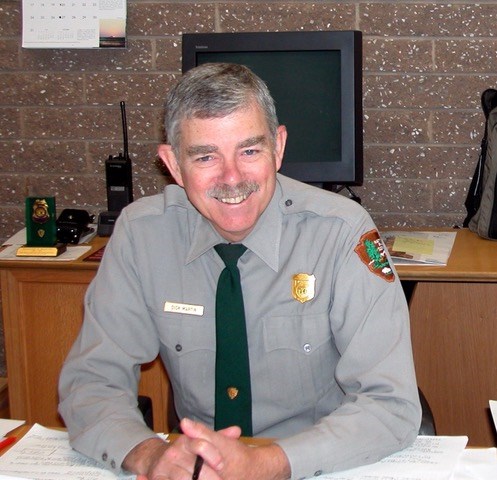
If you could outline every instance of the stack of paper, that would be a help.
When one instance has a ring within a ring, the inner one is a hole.
[[[446,265],[450,255],[456,236],[456,232],[412,231],[387,231],[380,234],[392,258],[393,263],[397,265],[409,264],[424,265]]]
[[[110,471],[105,469],[95,461],[76,452],[70,447],[67,432],[59,430],[49,429],[35,424],[28,433],[0,458],[0,480],[4,480],[12,478],[20,478],[32,480],[62,480],[75,479],[86,480],[125,479],[129,480],[134,479],[134,475],[123,475],[118,477]]]
[[[468,437],[419,436],[412,446],[394,454],[374,464],[332,474],[326,474],[314,478],[322,480],[495,480],[497,476],[497,456],[496,449],[465,449]],[[62,480],[73,479],[88,480],[135,479],[134,475],[121,475],[117,477],[111,472],[106,470],[96,462],[72,450],[69,444],[67,432],[59,430],[48,429],[36,424],[32,427],[28,433],[0,458],[0,480],[24,479],[35,480]]]

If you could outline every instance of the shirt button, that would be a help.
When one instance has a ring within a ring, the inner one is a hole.
[[[178,352],[182,351],[182,345],[178,344],[175,346],[175,350]]]
[[[102,459],[105,463],[107,461],[108,457],[107,453],[103,453],[102,455]]]
[[[293,201],[291,199],[287,199],[285,202],[285,205],[288,207],[292,205],[293,205]]]
[[[312,348],[310,344],[308,343],[307,343],[303,345],[303,348],[304,352],[309,353],[311,352]]]

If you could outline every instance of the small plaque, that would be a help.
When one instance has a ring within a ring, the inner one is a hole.
[[[18,248],[16,252],[16,256],[24,256],[47,257],[55,257],[66,251],[66,244],[57,244],[49,247],[41,247],[25,245]]]
[[[66,245],[61,243],[57,243],[56,210],[55,203],[55,197],[48,197],[27,197],[25,203],[26,239],[26,244],[17,249],[16,256],[51,257],[55,257],[66,251]]]
[[[56,218],[55,197],[27,197],[25,204],[26,237],[26,245],[34,247],[52,247],[57,244],[56,227]]]

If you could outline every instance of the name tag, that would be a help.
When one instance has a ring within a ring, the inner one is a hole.
[[[203,316],[204,311],[204,307],[199,305],[192,305],[188,304],[176,303],[166,301],[164,305],[164,311],[166,312],[191,315]]]

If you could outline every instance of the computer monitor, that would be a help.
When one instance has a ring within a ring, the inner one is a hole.
[[[249,67],[266,82],[275,101],[279,122],[288,128],[288,139],[281,173],[304,182],[332,189],[337,185],[363,185],[363,126],[362,103],[362,33],[358,31],[320,31],[316,32],[275,32],[182,34],[182,64],[183,72],[206,62],[228,62],[244,64]]]

